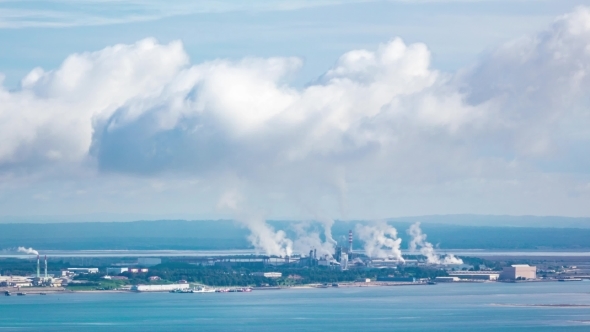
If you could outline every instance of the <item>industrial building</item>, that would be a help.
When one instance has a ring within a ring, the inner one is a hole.
[[[137,265],[142,266],[150,267],[151,266],[155,266],[161,264],[162,262],[161,258],[153,258],[145,257],[141,257],[137,259]]]
[[[254,272],[250,274],[253,276],[260,276],[268,278],[278,278],[282,277],[282,273],[280,272]]]
[[[385,277],[377,277],[377,281],[388,282],[416,282],[416,279],[413,277],[402,277],[389,276]]]
[[[31,277],[29,278],[21,276],[0,276],[0,287],[28,287],[33,286]]]
[[[502,272],[499,277],[500,280],[521,280],[536,279],[536,266],[530,266],[526,264],[519,264],[517,265],[513,265],[509,267],[504,267]]]
[[[191,286],[187,283],[183,283],[185,284],[177,284],[155,285],[135,285],[131,287],[131,291],[142,292],[160,292],[176,290],[180,289],[181,290],[189,289],[190,287]]]
[[[107,275],[118,275],[122,273],[130,271],[129,270],[129,268],[125,267],[110,267],[106,269]]]
[[[461,280],[461,279],[457,277],[453,277],[449,276],[450,277],[440,276],[439,276],[435,278],[436,283],[437,282],[457,282]]]
[[[140,268],[120,267],[110,267],[106,269],[107,275],[118,275],[125,272],[134,273],[145,273],[149,272],[149,269],[145,268]]]
[[[68,268],[67,270],[74,273],[78,274],[82,273],[89,274],[99,273],[99,269],[97,268]]]
[[[479,280],[496,281],[499,279],[501,272],[499,271],[455,271],[447,273],[452,277],[456,277],[460,279],[469,280]]]

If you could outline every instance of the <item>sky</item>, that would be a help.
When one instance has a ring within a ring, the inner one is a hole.
[[[32,220],[109,221],[144,219],[212,219],[232,217],[238,210],[272,219],[368,219],[437,214],[545,215],[590,217],[590,2],[577,0],[350,1],[326,0],[249,1],[246,5],[235,1],[88,0],[0,1],[0,222]]]

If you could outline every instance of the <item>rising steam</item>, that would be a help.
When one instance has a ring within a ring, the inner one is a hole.
[[[40,253],[32,248],[18,247],[17,251],[20,252],[27,254],[38,255]]]
[[[250,216],[238,217],[237,220],[243,223],[251,232],[248,239],[255,248],[262,251],[267,255],[286,256],[291,256],[293,252],[293,242],[287,238],[286,233],[282,230],[275,231],[274,228],[267,224],[263,217],[251,215]]]
[[[390,258],[401,262],[405,262],[400,251],[401,239],[397,237],[397,230],[393,227],[384,222],[381,222],[369,225],[356,225],[356,232],[361,240],[364,241],[364,249],[367,256],[375,258]]]
[[[441,258],[436,252],[432,244],[426,241],[427,235],[423,233],[420,227],[420,222],[417,222],[409,228],[408,233],[412,238],[409,245],[409,249],[413,254],[419,248],[421,254],[425,256],[428,263],[433,264],[443,264],[447,265],[458,264],[463,264],[463,261],[451,254],[447,254],[444,258]]]
[[[294,225],[293,228],[296,234],[296,239],[294,242],[294,249],[298,252],[304,254],[308,253],[311,250],[317,250],[321,257],[327,255],[332,257],[335,251],[336,241],[332,238],[331,229],[331,223],[326,221],[322,223],[324,230],[325,241],[322,241],[319,232],[312,229],[310,223],[299,223]]]
[[[244,210],[240,204],[242,200],[241,196],[238,191],[234,189],[225,193],[220,199],[217,206],[221,208],[229,209],[236,215],[235,219],[249,229],[250,233],[248,239],[255,249],[263,252],[267,255],[284,256],[291,256],[293,252],[293,242],[287,238],[286,233],[281,230],[275,231],[271,226],[266,223],[265,219],[261,216]]]

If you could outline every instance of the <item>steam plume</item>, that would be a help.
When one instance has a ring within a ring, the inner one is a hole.
[[[420,222],[417,222],[411,226],[408,231],[408,234],[411,235],[412,239],[409,245],[410,252],[416,252],[417,248],[420,248],[420,253],[426,257],[428,263],[435,264],[461,264],[464,262],[450,253],[443,258],[442,258],[437,254],[432,244],[426,241],[427,235],[423,233],[420,227]]]
[[[32,248],[18,247],[17,251],[20,252],[33,255],[39,255],[39,252],[37,251]]]
[[[293,252],[293,242],[287,238],[286,233],[281,230],[276,231],[269,225],[266,222],[262,216],[244,211],[240,206],[242,199],[238,191],[234,189],[225,193],[220,199],[217,206],[219,208],[225,208],[234,212],[236,216],[236,220],[244,225],[250,232],[248,239],[253,246],[258,250],[263,251],[266,255],[287,256],[291,256]]]
[[[401,253],[400,246],[402,240],[397,237],[397,230],[393,227],[384,222],[379,222],[379,223],[368,225],[356,225],[356,232],[358,236],[364,243],[365,254],[370,257],[381,258],[391,258],[403,262],[404,260]]]
[[[251,232],[248,239],[257,250],[264,251],[267,255],[286,256],[291,256],[293,252],[293,242],[287,238],[286,233],[282,230],[275,231],[274,228],[267,224],[265,220],[259,216],[251,215],[244,217],[238,217],[238,221],[242,222]]]
[[[315,248],[321,255],[326,255],[333,256],[335,249],[336,241],[332,238],[331,229],[331,223],[322,223],[324,228],[325,241],[321,240],[319,232],[310,230],[310,223],[298,223],[293,226],[297,237],[294,243],[294,249],[300,253],[306,253]]]

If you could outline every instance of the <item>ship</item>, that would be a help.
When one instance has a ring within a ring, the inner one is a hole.
[[[187,289],[173,289],[175,290],[171,290],[170,293],[193,293],[193,290]]]
[[[247,287],[243,288],[232,288],[228,291],[231,292],[251,292],[252,290],[251,288]]]

